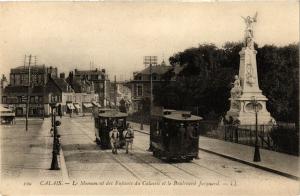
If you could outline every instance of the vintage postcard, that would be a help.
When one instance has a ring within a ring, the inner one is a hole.
[[[40,1],[4,2],[0,3],[0,119],[1,168],[0,195],[207,195],[299,195],[299,1],[119,1],[54,1],[46,2]]]

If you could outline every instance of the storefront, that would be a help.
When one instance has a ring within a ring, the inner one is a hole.
[[[101,108],[101,105],[95,101],[92,101],[92,104],[96,107]]]
[[[77,114],[81,112],[81,108],[79,104],[77,103],[72,104],[74,105],[75,111]]]
[[[88,102],[84,103],[82,103],[83,107],[83,112],[86,113],[92,113],[93,109],[92,111],[93,107],[92,103]]]
[[[67,104],[67,108],[66,113],[73,113],[73,112],[75,109],[74,105],[72,104],[74,103],[67,103],[66,106]]]

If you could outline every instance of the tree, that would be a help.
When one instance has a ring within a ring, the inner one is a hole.
[[[178,64],[183,67],[182,71],[176,76],[176,81],[169,80],[175,76],[174,70],[166,73],[164,78],[168,81],[154,89],[154,104],[160,105],[174,109],[184,109],[188,107],[197,106],[200,115],[208,118],[210,113],[215,113],[217,117],[223,115],[229,110],[229,101],[231,85],[234,79],[234,75],[238,74],[240,57],[239,53],[243,45],[242,43],[227,42],[221,49],[212,44],[204,44],[197,47],[187,49],[182,52],[176,53],[168,59],[173,66]],[[286,121],[298,123],[299,101],[299,80],[298,76],[299,72],[299,44],[291,44],[287,46],[281,47],[267,45],[262,47],[254,46],[257,51],[257,64],[259,85],[265,95],[268,97],[267,108],[277,121]]]

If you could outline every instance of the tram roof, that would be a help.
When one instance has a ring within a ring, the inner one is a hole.
[[[191,115],[190,113],[184,112],[176,112],[172,113],[168,115],[164,115],[164,118],[173,120],[182,121],[198,121],[203,119],[203,118],[199,116]]]
[[[103,112],[111,111],[115,111],[115,109],[109,108],[99,108],[98,111],[103,111],[101,112],[105,111]]]
[[[109,110],[105,111],[105,113],[101,113],[98,115],[99,117],[108,118],[123,118],[128,116],[127,113],[123,113],[115,110]]]

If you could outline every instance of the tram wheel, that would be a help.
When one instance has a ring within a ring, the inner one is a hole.
[[[186,162],[191,162],[193,159],[194,158],[188,157],[183,160]]]
[[[165,160],[165,161],[169,163],[172,162],[172,158],[168,156],[167,156]]]
[[[157,154],[156,151],[153,151],[153,155],[155,158]]]

